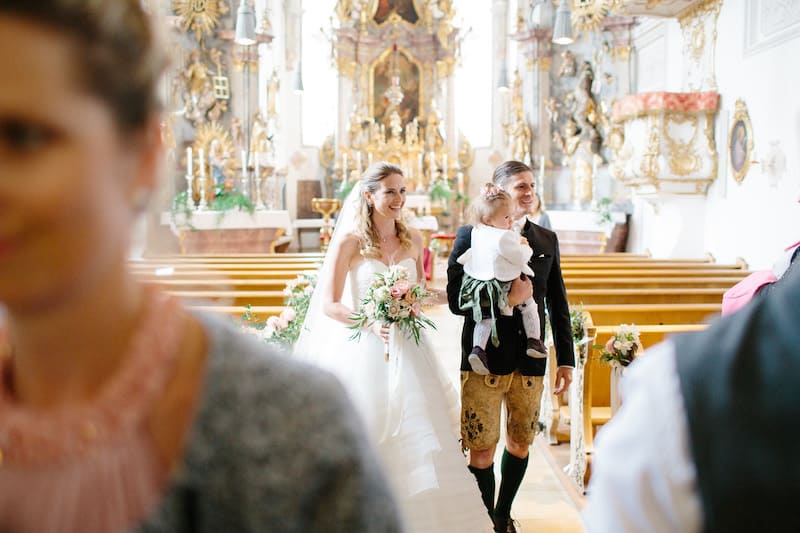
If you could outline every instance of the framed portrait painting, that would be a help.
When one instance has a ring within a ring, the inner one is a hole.
[[[730,129],[728,141],[728,158],[731,171],[737,183],[742,183],[752,163],[753,145],[754,147],[752,127],[745,103],[741,99],[737,99],[736,105]]]

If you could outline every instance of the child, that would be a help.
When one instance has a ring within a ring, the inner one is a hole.
[[[527,263],[533,253],[525,238],[510,230],[512,223],[512,209],[510,195],[491,184],[486,184],[472,205],[473,215],[477,222],[471,233],[471,247],[456,260],[464,266],[464,273],[459,300],[461,310],[471,309],[476,323],[473,336],[473,348],[468,359],[473,371],[484,376],[489,373],[486,344],[490,335],[494,346],[499,345],[495,323],[495,307],[499,308],[501,314],[508,316],[513,315],[513,309],[508,304],[507,296],[513,280],[523,274],[533,277],[534,273]],[[547,356],[547,350],[540,338],[540,328],[537,305],[532,297],[516,307],[521,311],[527,339],[527,356],[542,358]],[[484,318],[488,311],[489,318]]]

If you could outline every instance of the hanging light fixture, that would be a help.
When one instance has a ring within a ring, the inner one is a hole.
[[[293,79],[293,83],[292,88],[295,93],[302,93],[304,89],[302,77],[302,48],[303,50],[302,41],[302,15],[300,18],[300,28],[298,32],[300,36],[298,47],[298,60],[296,66],[296,71]]]
[[[501,91],[509,91],[508,75],[508,71],[504,60],[501,65],[500,72],[498,78],[497,88]]]
[[[237,13],[234,39],[237,44],[245,46],[249,46],[256,43],[256,16],[253,8],[248,0],[241,0]]]
[[[293,82],[293,88],[294,92],[299,93],[303,93],[304,89],[302,77],[302,58],[297,62],[296,71]]]
[[[574,41],[572,27],[571,14],[569,6],[569,0],[560,0],[559,6],[556,12],[552,42],[556,44],[565,45],[571,44]]]

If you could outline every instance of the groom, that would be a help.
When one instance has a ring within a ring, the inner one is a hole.
[[[472,349],[474,322],[470,312],[459,309],[459,296],[464,269],[456,259],[471,246],[471,226],[462,226],[458,231],[448,263],[447,293],[450,311],[465,317],[461,340],[462,350],[461,370],[462,394],[461,432],[463,444],[470,452],[469,468],[477,480],[483,500],[494,522],[495,530],[500,533],[517,532],[509,512],[527,468],[529,451],[538,422],[546,360],[526,356],[527,344],[520,311],[515,308],[513,316],[507,317],[496,311],[496,326],[500,343],[498,347],[487,344],[490,374],[484,376],[471,371],[468,357]],[[553,334],[558,364],[555,393],[565,391],[571,381],[574,356],[567,298],[561,271],[557,234],[526,219],[534,203],[535,183],[531,168],[518,161],[508,161],[498,166],[493,175],[493,183],[511,195],[516,226],[534,251],[529,264],[535,275],[532,284],[530,279],[516,279],[508,295],[509,307],[524,302],[532,293],[538,307],[540,323],[544,324],[544,307],[546,303]],[[498,498],[495,504],[494,454],[500,435],[500,418],[503,402],[506,407],[507,422],[506,441],[501,464],[501,480]]]

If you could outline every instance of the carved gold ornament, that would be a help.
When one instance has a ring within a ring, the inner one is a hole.
[[[754,145],[752,127],[746,105],[743,100],[737,99],[731,127],[728,138],[728,148],[729,162],[733,176],[737,183],[741,184],[745,177],[752,163],[752,154]]]
[[[210,165],[218,165],[222,173],[225,177],[235,177],[236,171],[241,166],[236,158],[232,139],[229,131],[220,124],[214,121],[202,124],[198,127],[196,137],[192,147],[195,154],[199,153],[199,149],[203,149],[206,167],[208,171]],[[213,175],[211,172],[206,172],[207,177]],[[199,175],[199,169],[195,171]]]
[[[608,14],[612,4],[612,0],[570,0],[572,13],[572,24],[576,34],[584,31],[598,31],[601,24]]]
[[[181,18],[181,26],[184,32],[194,31],[196,37],[198,41],[202,41],[204,37],[212,34],[214,30],[219,24],[221,16],[227,14],[229,10],[226,2],[219,0],[173,0],[173,10]]]
[[[664,117],[663,136],[669,150],[669,167],[672,174],[679,176],[686,176],[696,172],[700,169],[701,160],[694,148],[696,138],[698,130],[698,116],[689,114],[671,114]],[[688,124],[691,134],[687,140],[671,135],[671,132],[678,132],[683,124]]]

